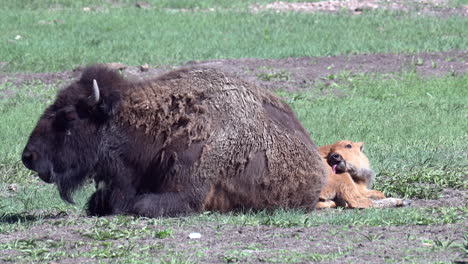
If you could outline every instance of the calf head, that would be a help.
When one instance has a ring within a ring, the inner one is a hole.
[[[333,169],[335,173],[341,173],[345,172],[347,168],[346,163],[348,162],[352,164],[357,168],[363,168],[370,169],[369,160],[363,152],[364,146],[362,142],[355,142],[343,140],[332,145],[328,154],[326,157],[327,162]]]

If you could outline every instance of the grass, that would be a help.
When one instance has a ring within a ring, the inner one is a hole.
[[[3,142],[0,146],[0,153],[3,153],[0,157],[0,182],[7,183],[17,182],[22,184],[31,174],[23,169],[19,156],[28,138],[30,132],[34,126],[40,114],[40,109],[44,109],[45,105],[49,104],[53,99],[55,95],[55,91],[51,89],[46,89],[41,85],[32,85],[24,87],[20,89],[14,87],[8,84],[0,84],[0,95],[5,95],[6,97],[0,100],[0,113],[2,117],[2,121],[0,125],[0,142]]]
[[[461,223],[468,212],[466,208],[457,208],[421,209],[407,208],[400,210],[381,210],[345,211],[335,210],[312,214],[299,211],[278,210],[273,212],[266,212],[234,214],[205,213],[177,219],[166,218],[158,219],[137,218],[129,216],[120,216],[105,218],[74,217],[31,221],[28,226],[17,224],[17,229],[1,232],[2,235],[17,234],[9,240],[0,244],[0,252],[14,252],[14,254],[4,254],[1,260],[16,262],[40,262],[74,258],[129,261],[140,263],[151,260],[152,255],[157,254],[159,260],[169,263],[179,263],[190,260],[190,263],[197,263],[210,254],[210,248],[205,247],[204,239],[213,239],[214,234],[203,233],[202,240],[192,242],[181,238],[193,230],[199,230],[204,226],[215,226],[211,229],[218,230],[224,237],[242,228],[268,226],[292,231],[277,233],[281,236],[291,236],[299,241],[305,241],[299,233],[293,233],[299,228],[327,227],[330,236],[338,238],[344,236],[340,234],[355,227],[374,226],[394,226],[437,225]],[[218,260],[227,263],[248,261],[256,258],[257,254],[262,253],[261,258],[268,262],[293,263],[298,262],[332,260],[352,253],[352,247],[346,246],[327,252],[304,251],[299,249],[293,251],[266,247],[261,244],[246,244],[235,242],[218,255]],[[421,247],[428,244],[433,251],[460,251],[463,246],[459,239],[438,236],[432,239],[428,236],[422,240]],[[358,241],[368,240],[375,243],[384,238],[385,228],[379,233],[362,233],[352,239]],[[28,236],[28,230],[39,228],[46,232],[64,232],[43,236]],[[400,239],[412,240],[421,238],[408,237]],[[310,238],[311,242],[321,244],[314,238]],[[1,226],[7,225],[0,219]],[[185,245],[184,249],[179,247]]]
[[[59,9],[61,10],[68,9],[90,7],[103,7],[107,8],[112,7],[123,7],[127,8],[131,7],[135,7],[135,1],[131,0],[117,0],[113,1],[101,0],[82,0],[78,1],[70,0],[43,0],[39,1],[21,0],[2,0],[2,7],[6,9],[29,9],[33,10],[50,9],[54,10]],[[214,8],[221,9],[231,8],[244,9],[253,4],[261,5],[278,1],[274,0],[245,0],[241,1],[221,0],[148,0],[143,2],[146,3],[152,8],[181,9],[187,9],[192,10]],[[468,4],[468,0],[449,0],[447,4],[450,7],[460,7]],[[304,0],[300,2],[318,2],[322,0]],[[281,2],[299,2],[296,0],[284,0]]]
[[[466,100],[468,96],[468,76],[449,76],[438,78],[422,78],[413,73],[406,73],[396,77],[380,76],[351,76],[337,88],[347,93],[347,97],[319,96],[313,92],[294,93],[278,92],[290,104],[318,145],[327,144],[343,138],[367,143],[366,151],[378,173],[376,187],[389,195],[401,197],[433,199],[438,197],[444,188],[465,190],[468,186],[466,175],[467,167],[467,126],[465,122],[459,122],[468,116]],[[5,85],[2,90],[14,91],[9,99],[0,101],[0,110],[5,120],[16,120],[0,123],[0,136],[5,142],[0,148],[5,155],[0,158],[2,190],[10,183],[21,183],[17,193],[3,191],[0,206],[10,221],[21,220],[22,213],[40,210],[53,213],[65,211],[79,213],[92,187],[77,194],[79,204],[75,207],[63,204],[52,185],[28,186],[39,182],[20,164],[19,157],[31,127],[55,92],[38,85],[33,85],[23,88],[21,94],[11,86]],[[324,224],[380,226],[391,225],[425,225],[459,223],[466,215],[466,208],[450,208],[446,210],[418,209],[409,208],[398,210],[339,211],[310,216],[304,213],[278,212],[272,215],[268,214],[217,216],[215,221],[224,224],[241,224],[286,227],[306,227]],[[110,234],[104,232],[90,235],[105,237]],[[6,231],[13,226],[9,224],[1,227]],[[11,124],[21,124],[20,128]],[[322,116],[329,116],[325,121]],[[126,235],[119,232],[118,236]]]
[[[468,5],[468,0],[452,0],[451,3],[453,6],[457,7],[464,6]]]
[[[343,211],[335,210],[328,211],[312,214],[305,213],[301,211],[281,210],[277,210],[272,212],[266,212],[235,214],[203,214],[192,219],[187,219],[188,223],[196,223],[200,221],[205,221],[240,226],[265,226],[285,228],[312,227],[325,225],[348,226],[397,226],[420,225],[449,224],[460,223],[468,214],[467,208],[458,208],[454,207],[446,209],[425,209],[405,208],[396,211],[390,209],[382,210],[374,209],[359,211],[353,211],[347,210]],[[438,218],[432,217],[437,215]]]
[[[115,6],[126,7],[135,7],[135,1],[131,0],[119,0],[110,2],[105,0],[82,0],[78,1],[70,0],[43,0],[39,1],[21,0],[4,0],[2,4],[5,8],[16,9],[37,9],[60,8],[64,9],[73,8],[80,8],[92,6],[117,7]],[[275,2],[275,0],[245,0],[241,1],[221,0],[148,0],[144,2],[149,4],[152,8],[192,9],[221,8],[244,8],[253,3],[259,4],[263,4],[271,2]],[[317,2],[321,0],[306,0],[302,2]],[[285,2],[295,2],[295,0],[286,0]],[[460,2],[465,0],[456,0]]]
[[[2,70],[7,71],[57,71],[97,62],[120,62],[131,65],[139,65],[146,63],[153,65],[180,64],[190,60],[203,60],[221,58],[239,58],[243,57],[274,58],[384,52],[406,52],[460,50],[468,48],[468,21],[462,17],[439,18],[387,12],[367,12],[358,16],[346,14],[329,15],[319,13],[315,14],[267,13],[254,14],[242,11],[190,12],[174,12],[162,9],[146,9],[110,7],[104,10],[85,12],[78,8],[70,8],[58,11],[45,8],[33,9],[16,9],[14,13],[9,9],[0,9],[0,58],[8,64]]]
[[[154,262],[155,255],[163,263],[198,263],[208,255],[211,249],[203,249],[198,242],[190,244],[191,251],[182,251],[176,247],[186,242],[172,242],[180,231],[210,225],[222,235],[230,235],[232,227],[267,227],[283,229],[298,229],[335,226],[331,235],[340,236],[340,230],[356,227],[395,227],[464,225],[468,214],[468,207],[417,208],[353,210],[334,210],[315,213],[279,210],[270,212],[219,214],[210,212],[179,219],[149,219],[120,216],[105,218],[82,218],[84,203],[94,189],[90,185],[75,195],[76,206],[68,205],[61,201],[54,186],[43,184],[21,165],[19,158],[29,132],[46,105],[54,98],[55,90],[41,84],[31,84],[18,88],[9,83],[0,85],[0,113],[4,122],[0,122],[0,154],[0,230],[0,235],[15,238],[1,244],[0,251],[5,254],[1,261],[18,262],[47,262],[65,259],[96,259],[104,262],[114,260],[131,263]],[[327,144],[343,138],[366,142],[366,152],[378,173],[376,187],[391,196],[431,199],[438,198],[444,188],[467,190],[467,125],[463,121],[468,115],[468,75],[423,78],[412,72],[396,75],[352,75],[345,73],[330,77],[337,84],[306,92],[297,93],[277,92],[293,109],[318,145]],[[282,251],[270,252],[264,249],[242,249],[240,245],[226,250],[217,256],[217,260],[226,263],[251,261],[261,259],[267,262],[292,263],[308,261],[336,260],[353,253],[352,247],[325,253],[301,251],[287,253]],[[466,243],[452,237],[428,238],[405,254],[412,261],[419,261],[418,255],[427,252],[458,252],[466,250]],[[49,230],[61,230],[73,238],[31,237],[23,235],[37,228]],[[365,240],[381,244],[380,234],[362,233],[355,241]],[[260,78],[282,79],[288,74],[269,69]],[[340,89],[345,97],[330,96],[331,89]],[[17,191],[8,191],[9,184],[17,184]],[[325,243],[314,239],[313,243]]]
[[[277,70],[270,67],[263,67],[259,70],[261,70],[261,72],[256,74],[256,75],[259,80],[266,81],[272,81],[276,80],[281,81],[288,81],[290,78],[290,74],[287,72],[283,70]]]
[[[440,78],[423,78],[413,73],[406,73],[396,77],[388,78],[381,76],[350,76],[347,81],[335,87],[344,91],[349,95],[344,98],[325,96],[319,96],[315,93],[280,93],[296,112],[299,118],[318,145],[330,144],[341,139],[366,142],[366,151],[371,160],[373,167],[378,171],[376,187],[388,195],[436,199],[444,188],[466,189],[468,185],[466,174],[468,167],[468,154],[465,150],[468,146],[468,124],[459,121],[468,117],[468,76],[448,76]]]
[[[285,263],[335,261],[354,253],[354,247],[366,241],[385,246],[382,239],[388,229],[412,230],[417,227],[466,226],[468,206],[455,207],[352,210],[334,210],[309,213],[293,210],[221,214],[209,212],[182,218],[147,219],[124,216],[97,218],[83,216],[83,206],[93,190],[92,184],[75,194],[76,205],[64,204],[54,186],[44,184],[21,164],[20,155],[30,132],[43,110],[54,98],[56,90],[39,83],[16,86],[8,82],[0,85],[0,239],[0,260],[15,263],[57,262],[64,260],[135,263],[199,263],[216,251],[216,260],[225,263],[259,261]],[[467,50],[468,19],[461,17],[440,17],[388,12],[365,12],[357,17],[346,14],[286,14],[264,13],[254,15],[246,11],[249,4],[273,1],[149,0],[152,9],[137,9],[131,0],[112,1],[70,0],[17,1],[4,0],[0,9],[0,60],[8,63],[0,70],[8,72],[35,71],[59,71],[94,62],[121,62],[132,65],[147,63],[154,65],[183,63],[189,60],[249,57],[270,58],[387,52],[419,52],[424,51]],[[429,199],[439,198],[443,190],[466,190],[468,186],[468,123],[462,122],[468,118],[468,75],[422,78],[412,71],[393,75],[353,75],[346,72],[328,77],[333,85],[318,84],[309,92],[277,92],[292,108],[318,146],[342,139],[365,142],[367,155],[378,174],[375,187],[389,196]],[[468,234],[461,238],[427,232],[424,237],[405,238],[414,242],[416,246],[403,250],[407,262],[422,262],[426,253],[434,251],[467,254]],[[260,230],[261,236],[289,236],[305,245],[318,245],[313,249],[307,247],[284,251],[282,243],[272,249],[254,240],[245,245],[238,240],[243,230]],[[265,81],[289,81],[292,77],[287,71],[264,67],[256,77]],[[232,237],[232,245],[224,245],[203,234],[201,240],[189,240],[186,235],[204,228],[212,230],[211,236]],[[316,230],[330,234],[330,241],[318,240],[315,235],[305,237],[295,230]],[[415,57],[413,66],[428,65],[439,67],[436,63]],[[465,0],[453,0],[453,7],[468,4]],[[342,237],[348,230],[359,230],[355,236]],[[450,263],[454,258],[434,260],[434,263]],[[206,12],[201,9],[216,7],[216,12]],[[332,96],[337,89],[345,96]],[[83,11],[83,7],[91,7],[91,11]],[[329,244],[340,240],[341,245]]]
[[[311,92],[295,93],[278,92],[283,99],[290,104],[305,127],[319,146],[343,139],[366,142],[366,151],[372,162],[374,168],[378,173],[376,187],[388,195],[401,197],[434,199],[439,196],[443,188],[466,189],[468,185],[466,177],[468,154],[467,150],[468,128],[466,122],[459,122],[468,116],[467,100],[468,96],[468,76],[449,76],[438,78],[423,78],[414,73],[406,73],[393,78],[382,76],[353,76],[339,86],[348,96],[344,98],[321,96]],[[5,84],[0,87],[0,92],[8,91],[13,94],[8,99],[0,100],[0,109],[4,122],[0,123],[0,140],[5,143],[0,146],[0,152],[4,154],[0,159],[0,180],[5,183],[23,183],[31,181],[30,174],[21,164],[19,157],[28,135],[46,104],[52,100],[55,91],[39,85],[33,85],[22,88],[21,93],[11,85]]]

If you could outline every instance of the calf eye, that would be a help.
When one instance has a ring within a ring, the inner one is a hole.
[[[346,146],[345,144],[345,148],[352,148],[352,145],[351,144],[347,144]]]

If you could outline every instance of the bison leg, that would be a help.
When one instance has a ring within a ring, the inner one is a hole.
[[[180,193],[162,193],[160,194],[147,194],[140,196],[134,204],[132,213],[136,215],[148,217],[173,216],[178,216],[187,214],[196,211],[192,202],[192,205],[185,196]]]
[[[87,204],[87,214],[91,216],[103,216],[110,215],[114,212],[110,203],[110,195],[111,197],[110,191],[109,191],[105,189],[99,189],[94,193],[88,201]]]
[[[112,189],[103,187],[105,188],[98,189],[90,198],[87,203],[87,211],[88,215],[95,216],[104,216],[114,214],[123,214],[128,213],[129,208],[133,205],[134,197],[132,193],[129,194],[129,190],[123,190],[120,188],[116,188]]]

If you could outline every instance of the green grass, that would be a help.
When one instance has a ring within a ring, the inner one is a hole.
[[[189,60],[249,57],[270,58],[386,52],[412,52],[468,49],[468,19],[460,17],[439,18],[431,16],[386,12],[365,12],[357,17],[344,14],[253,14],[246,12],[249,4],[274,1],[149,0],[152,6],[149,10],[135,8],[132,0],[113,1],[69,0],[4,0],[0,6],[0,60],[8,63],[1,71],[59,71],[94,62],[121,62],[132,65],[147,63],[152,65],[179,64]],[[232,236],[244,227],[270,227],[289,230],[332,226],[330,232],[339,239],[340,232],[350,228],[431,226],[450,225],[465,226],[468,214],[468,207],[413,208],[352,210],[334,210],[309,213],[293,210],[220,214],[208,212],[188,217],[152,219],[118,216],[103,218],[84,217],[83,208],[94,187],[90,184],[75,194],[76,205],[69,205],[60,200],[55,186],[44,184],[21,164],[20,156],[29,134],[43,110],[54,98],[56,90],[42,84],[30,84],[17,87],[10,83],[0,84],[0,213],[1,261],[29,263],[52,262],[68,259],[103,262],[142,263],[156,262],[163,263],[196,263],[210,252],[210,248],[197,248],[198,241],[174,241],[181,232],[208,225],[221,234]],[[293,109],[317,145],[329,144],[341,139],[366,142],[366,152],[377,175],[375,187],[389,196],[430,199],[438,198],[444,189],[466,190],[468,186],[468,122],[468,75],[422,78],[413,72],[391,75],[353,75],[345,73],[328,77],[337,82],[330,86],[316,84],[316,89],[302,93],[277,92]],[[253,243],[249,245],[228,248],[216,257],[218,261],[227,263],[257,261],[289,263],[335,260],[352,252],[352,247],[337,248],[327,253],[284,251],[277,249],[257,259],[256,251],[272,250]],[[429,238],[414,238],[416,243],[424,242],[429,248],[416,247],[416,251],[467,251],[468,234],[462,240],[442,235]],[[256,77],[265,81],[289,81],[291,77],[287,71],[264,68]],[[350,239],[380,242],[380,234],[364,232]],[[177,245],[192,244],[191,252],[181,252]],[[412,248],[407,261],[420,261]],[[452,0],[453,7],[468,4],[465,0]],[[312,237],[307,243],[327,245],[325,241],[314,241]],[[217,12],[202,12],[198,9],[216,8]],[[333,97],[335,89],[345,96]],[[187,9],[196,9],[191,13],[176,9]],[[89,6],[92,10],[87,13],[81,9]],[[415,59],[415,66],[426,62]],[[61,238],[52,235],[63,231]]]
[[[19,89],[4,83],[0,92],[9,96],[0,100],[0,111],[5,122],[0,122],[0,137],[4,143],[0,147],[0,169],[0,234],[5,235],[21,233],[39,227],[50,226],[78,236],[80,240],[32,239],[19,238],[0,245],[0,251],[15,252],[4,256],[3,261],[20,262],[41,262],[72,258],[95,259],[104,261],[117,260],[132,263],[153,262],[155,254],[164,263],[195,263],[206,254],[204,249],[193,250],[190,254],[171,249],[168,245],[174,229],[213,224],[220,233],[234,226],[264,226],[280,228],[310,228],[322,226],[336,226],[338,233],[340,228],[377,226],[452,225],[463,225],[468,215],[468,207],[416,208],[352,210],[336,210],[308,213],[291,210],[221,214],[208,212],[179,219],[149,219],[120,216],[105,218],[93,218],[79,217],[86,200],[93,190],[93,185],[89,186],[75,195],[76,206],[68,205],[61,201],[54,186],[42,184],[20,165],[19,157],[30,130],[46,105],[54,98],[54,89],[44,89],[44,85],[30,85]],[[374,167],[379,172],[376,187],[391,195],[413,197],[436,198],[444,187],[466,190],[467,132],[466,122],[459,122],[468,116],[468,76],[450,76],[435,78],[422,78],[412,72],[394,76],[368,75],[351,76],[343,73],[334,89],[340,89],[346,97],[323,96],[322,91],[295,93],[278,92],[292,107],[317,144],[327,144],[343,138],[366,142],[366,151]],[[263,257],[264,261],[286,263],[338,259],[352,251],[346,248],[326,254],[310,252],[274,252]],[[463,245],[452,238],[441,237],[427,240],[431,250],[456,252],[463,251]],[[217,257],[221,262],[248,261],[255,258],[249,250],[229,249]],[[7,191],[7,186],[12,183],[19,183],[17,192]],[[359,239],[377,239],[374,234],[364,234]]]
[[[357,16],[346,14],[333,15],[320,13],[315,14],[269,13],[254,14],[242,11],[192,12],[175,12],[158,9],[147,10],[134,8],[113,7],[102,11],[85,12],[78,8],[71,8],[58,11],[45,9],[17,9],[13,12],[8,9],[0,9],[0,59],[8,63],[3,70],[10,71],[57,71],[97,62],[120,62],[131,65],[147,63],[152,65],[178,64],[191,60],[250,57],[267,58],[275,58],[383,52],[406,52],[460,50],[468,48],[468,20],[461,17],[437,18],[426,16],[386,12],[370,12]]]
[[[6,255],[0,258],[5,261],[22,262],[40,262],[71,258],[88,258],[92,259],[130,261],[138,263],[154,260],[155,253],[158,259],[170,263],[179,263],[205,256],[205,252],[209,252],[209,248],[200,248],[197,241],[185,241],[174,242],[173,228],[177,230],[178,234],[191,232],[207,225],[215,225],[212,229],[221,234],[228,235],[244,227],[257,227],[264,226],[290,229],[292,233],[298,228],[305,228],[323,226],[337,226],[327,229],[331,236],[335,236],[353,227],[376,226],[404,226],[401,228],[410,228],[415,225],[441,225],[462,223],[468,214],[468,207],[456,208],[405,208],[397,210],[386,209],[352,210],[335,210],[311,213],[291,210],[278,210],[271,212],[244,213],[240,214],[231,213],[225,214],[207,212],[189,217],[152,219],[123,216],[104,218],[71,217],[54,219],[47,215],[33,219],[10,222],[5,221],[4,217],[0,217],[0,235],[19,234],[19,235],[0,245],[0,251],[9,250],[15,253]],[[270,262],[292,263],[304,261],[314,261],[335,259],[350,253],[351,248],[344,248],[328,253],[282,251],[277,248],[265,248],[260,244],[243,244],[236,242],[231,248],[219,255],[219,260],[224,262],[247,261],[253,257],[252,252],[263,252],[271,250],[274,254],[270,257],[266,257],[265,261]],[[459,241],[445,237],[428,240],[434,250],[460,250],[462,246]],[[29,230],[38,228],[49,230],[62,230],[64,237],[53,236],[25,236]],[[371,241],[380,239],[382,234],[362,233],[352,239],[359,241],[366,239]],[[176,245],[192,245],[190,252],[185,252]],[[310,238],[313,243],[322,243],[314,238]]]
[[[117,0],[112,2],[105,0],[82,0],[78,1],[72,0],[43,0],[39,1],[23,0],[2,0],[2,7],[12,9],[37,9],[60,8],[64,9],[90,7],[133,7],[137,1],[131,0]],[[141,2],[148,3],[153,8],[193,9],[200,8],[198,9],[215,8],[244,8],[253,3],[262,4],[271,2],[275,2],[275,0],[245,0],[241,1],[223,0],[149,0]],[[321,0],[305,0],[304,2],[317,2]],[[286,0],[285,2],[295,2],[295,0]]]
[[[316,92],[289,93],[278,92],[291,106],[317,145],[329,144],[341,139],[366,142],[366,152],[374,168],[378,173],[375,187],[389,196],[432,199],[438,198],[444,188],[466,190],[468,186],[466,174],[468,167],[468,131],[467,122],[460,122],[468,117],[468,75],[433,78],[422,78],[412,72],[391,77],[385,76],[349,76],[336,87],[346,93],[346,97],[321,96]],[[22,88],[21,91],[7,84],[0,87],[0,92],[9,90],[10,98],[0,100],[0,110],[4,122],[0,122],[0,140],[5,143],[0,146],[0,178],[4,190],[8,184],[17,183],[21,186],[39,182],[20,163],[20,154],[30,131],[47,103],[51,101],[55,93],[52,89],[45,89],[40,85],[33,85]],[[52,186],[35,188],[30,187],[22,193],[14,194],[4,193],[9,198],[0,200],[0,206],[17,213],[34,210],[52,205],[62,210],[66,210],[55,191],[42,191],[46,188],[53,190]],[[82,194],[89,195],[90,189]]]
[[[133,0],[116,0],[112,1],[104,0],[82,0],[78,1],[70,0],[43,0],[39,1],[23,0],[3,0],[1,7],[5,9],[29,9],[33,10],[48,9],[65,9],[89,7],[102,7],[106,8],[113,7],[134,7],[136,2]],[[147,0],[141,2],[148,3],[151,8],[191,9],[225,8],[245,8],[252,4],[265,4],[278,1],[274,0],[245,0],[241,1],[223,0]],[[468,0],[449,0],[447,4],[450,6],[459,7],[463,5],[468,5]],[[317,2],[322,0],[302,0],[301,2]],[[300,2],[295,0],[284,0],[282,2]]]
[[[413,73],[407,73],[392,78],[383,76],[351,76],[337,87],[348,95],[343,98],[323,96],[311,92],[299,93],[279,93],[291,106],[318,146],[344,139],[366,142],[366,151],[374,168],[378,173],[375,187],[390,196],[433,199],[439,196],[443,188],[464,189],[468,187],[466,172],[468,168],[468,124],[460,120],[466,120],[468,113],[468,76],[450,76],[438,78],[423,78]],[[3,143],[0,147],[0,180],[5,183],[25,183],[31,181],[31,173],[24,169],[20,161],[20,154],[30,132],[36,121],[46,105],[54,98],[55,90],[45,89],[40,85],[33,85],[22,88],[21,92],[8,84],[0,86],[0,92],[11,92],[10,98],[0,100],[0,112],[4,121],[0,123],[0,139]]]
[[[451,0],[450,2],[453,6],[458,7],[464,6],[468,5],[468,0]]]
[[[402,208],[397,210],[387,209],[370,209],[358,211],[352,210],[333,210],[316,213],[305,213],[301,211],[287,210],[278,210],[271,212],[245,213],[239,214],[227,214],[207,213],[202,215],[187,219],[188,224],[194,224],[201,221],[214,222],[221,225],[252,226],[268,226],[284,228],[309,227],[325,225],[348,226],[398,226],[419,225],[452,224],[462,222],[468,215],[468,207],[463,207],[459,208],[455,207],[449,208]]]
[[[14,182],[23,183],[31,173],[24,170],[19,155],[27,140],[29,135],[41,113],[47,104],[51,103],[55,95],[55,90],[51,89],[44,89],[44,85],[32,85],[23,87],[19,89],[8,84],[0,84],[0,96],[5,94],[5,98],[0,99],[0,113],[2,120],[0,123],[0,142],[3,142],[0,146],[0,153],[3,153],[0,157],[0,182],[6,183],[10,183]]]
[[[372,167],[378,172],[376,187],[388,195],[436,199],[444,188],[466,189],[468,185],[466,174],[468,170],[468,123],[462,121],[468,118],[468,76],[450,76],[438,78],[423,78],[413,73],[407,73],[395,77],[373,76],[349,76],[347,80],[335,87],[347,93],[346,97],[342,98],[319,96],[315,93],[280,93],[295,111],[317,145],[329,144],[342,139],[366,142],[366,152],[370,158]]]

